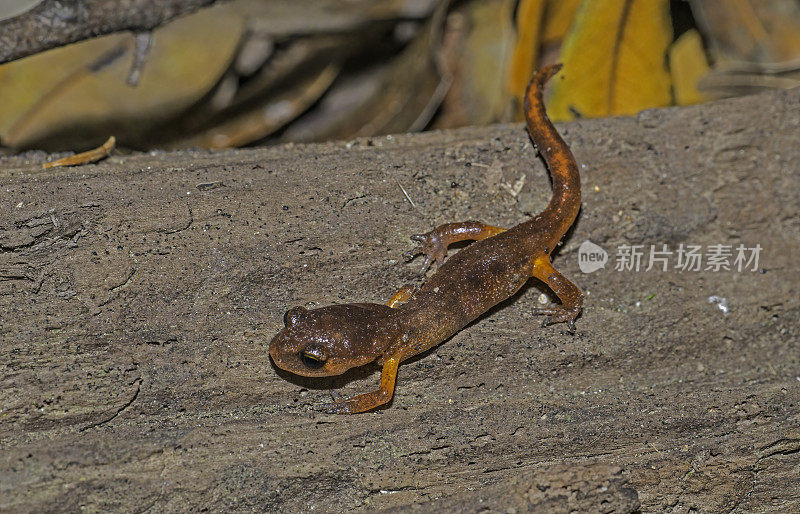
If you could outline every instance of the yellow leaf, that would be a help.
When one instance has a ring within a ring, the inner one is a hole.
[[[545,12],[543,31],[541,38],[543,44],[550,44],[560,42],[566,35],[573,21],[577,10],[581,3],[581,0],[548,0]]]
[[[16,148],[32,146],[63,147],[78,143],[69,138],[91,141],[97,139],[101,142],[114,132],[125,145],[127,136],[136,137],[186,109],[210,90],[229,65],[245,28],[241,16],[224,6],[199,11],[192,15],[180,18],[154,31],[152,45],[138,86],[132,88],[125,82],[131,67],[133,38],[130,34],[120,34],[67,46],[7,64],[0,88],[0,97],[13,99],[24,108],[9,107],[17,115],[12,123],[4,122],[2,136],[4,144]],[[19,94],[10,94],[6,88],[15,86]],[[31,92],[24,89],[27,83]]]
[[[5,99],[0,110],[0,134],[4,139],[8,138],[13,125],[39,102],[52,96],[52,90],[60,84],[67,84],[76,80],[79,75],[88,73],[87,69],[92,63],[101,62],[104,56],[113,55],[114,48],[120,48],[124,41],[129,39],[131,35],[120,33],[97,38],[58,48],[6,64],[0,65],[0,98]]]
[[[688,105],[702,102],[708,99],[698,90],[697,86],[700,79],[708,73],[709,69],[700,35],[697,30],[693,29],[681,35],[672,45],[669,52],[670,69],[672,78],[675,103],[679,105]]]
[[[540,29],[546,0],[521,0],[517,7],[516,32],[516,40],[511,59],[508,83],[509,91],[515,100],[515,115],[518,120],[522,118],[522,100],[526,86],[531,77],[535,66],[539,45]]]
[[[560,80],[555,80],[547,106],[550,116],[558,120],[572,119],[576,115],[587,117],[633,114],[644,108],[669,105],[671,101],[670,78],[665,66],[666,53],[672,37],[668,0],[584,0],[561,49],[561,61],[564,65]]]

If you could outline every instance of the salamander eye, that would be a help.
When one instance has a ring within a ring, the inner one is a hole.
[[[292,326],[302,319],[308,311],[303,307],[300,306],[289,309],[284,315],[284,323],[286,327]]]
[[[301,361],[304,365],[310,369],[319,369],[323,367],[327,361],[327,357],[318,350],[314,349],[309,350],[305,350],[301,351],[299,355]]]

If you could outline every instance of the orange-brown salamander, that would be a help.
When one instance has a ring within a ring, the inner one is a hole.
[[[326,411],[336,413],[357,413],[367,411],[390,401],[393,395],[398,366],[403,361],[438,345],[495,305],[513,295],[532,277],[542,280],[558,297],[561,304],[536,311],[549,317],[544,322],[566,322],[571,330],[581,310],[583,297],[581,290],[551,266],[550,254],[576,218],[581,205],[580,176],[573,155],[546,115],[542,97],[543,86],[562,66],[554,64],[535,73],[527,89],[524,108],[529,134],[548,166],[552,177],[553,194],[548,206],[538,215],[508,230],[473,221],[444,224],[427,233],[411,236],[420,244],[411,254],[425,254],[424,270],[434,261],[442,265],[420,289],[414,292],[406,285],[386,305],[367,303],[335,305],[310,310],[296,306],[285,313],[283,329],[271,340],[269,352],[275,365],[294,374],[311,377],[339,375],[351,368],[375,362],[382,366],[380,386],[377,390],[328,405]],[[448,245],[465,240],[477,241],[444,261]]]

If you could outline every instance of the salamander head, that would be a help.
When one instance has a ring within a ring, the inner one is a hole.
[[[392,324],[388,321],[394,310],[386,306],[375,304],[348,304],[329,306],[311,310],[296,306],[284,314],[285,327],[271,340],[269,352],[273,362],[280,368],[298,375],[314,377],[338,375],[353,367],[361,366],[377,359],[391,342],[387,328]]]

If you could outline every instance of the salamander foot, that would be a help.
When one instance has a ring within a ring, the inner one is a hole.
[[[420,272],[425,273],[432,264],[436,263],[439,265],[443,264],[446,257],[448,243],[440,238],[437,229],[423,234],[413,234],[409,238],[419,243],[415,248],[406,253],[406,257],[409,262],[416,256],[421,254],[426,256]]]
[[[543,327],[557,323],[564,322],[567,324],[568,330],[573,335],[575,331],[575,320],[579,315],[581,311],[581,307],[567,308],[556,306],[558,307],[553,307],[534,309],[533,314],[548,316],[542,321],[542,327]]]

